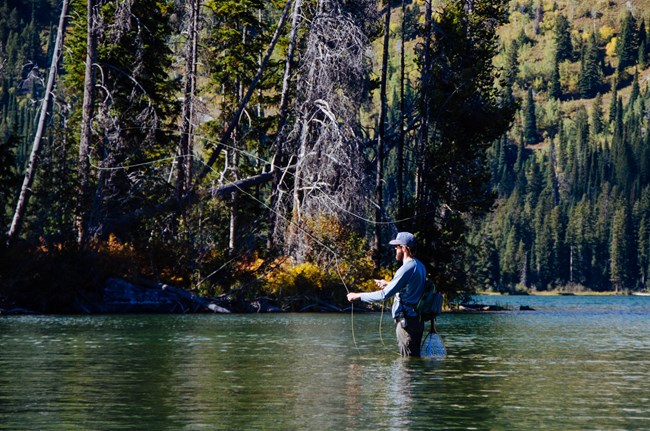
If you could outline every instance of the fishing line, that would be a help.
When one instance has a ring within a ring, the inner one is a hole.
[[[217,172],[215,169],[207,165],[199,156],[193,155],[182,155],[165,157],[146,162],[136,163],[129,165],[123,165],[108,167],[104,167],[96,165],[90,159],[90,165],[97,170],[124,170],[138,167],[142,167],[170,160],[174,160],[184,158],[193,158],[200,162],[203,166],[208,167],[212,172]],[[415,219],[415,217],[406,217],[401,219],[385,221],[379,221],[370,219],[352,211],[342,206],[327,194],[322,194],[322,197],[327,200],[339,210],[357,219],[372,225],[395,225],[393,224],[409,221]],[[257,162],[272,165],[272,162],[250,152],[232,145],[221,143],[223,147],[236,151],[253,159]],[[216,141],[202,135],[195,135],[195,138],[211,143],[215,143]],[[287,174],[297,179],[299,178],[293,173],[287,170]],[[436,212],[430,211],[420,215],[422,216]],[[233,182],[223,184],[226,186],[233,184]],[[366,197],[367,201],[371,199]],[[241,188],[237,187],[242,192]],[[164,131],[166,129],[159,129]]]
[[[338,203],[327,194],[323,194],[322,197],[328,201],[341,211],[353,217],[372,225],[395,225],[393,224],[409,221],[415,219],[415,217],[407,217],[400,219],[389,221],[378,221],[367,218],[362,215],[349,210]],[[272,165],[272,162],[245,150],[232,145],[221,143],[223,147],[228,148],[255,159],[255,161],[267,164]],[[207,137],[199,135],[195,136],[209,143],[215,143],[216,141]],[[287,174],[297,179],[301,179],[294,173],[287,170]],[[421,214],[422,216],[434,213],[434,211],[431,211]],[[203,165],[207,166],[206,164],[201,161]],[[366,200],[370,200],[366,196]],[[214,171],[212,167],[209,168]],[[372,203],[376,206],[378,204]]]
[[[263,202],[255,196],[233,182],[232,184],[242,193],[246,195],[277,216],[295,227],[311,239],[320,245],[325,249],[331,253],[335,261],[335,268],[340,279],[347,293],[351,293],[340,271],[340,264],[337,253],[321,241],[316,237],[294,222],[273,209],[264,202]],[[360,356],[360,351],[356,339],[354,328],[354,306],[351,302],[351,329],[353,342]],[[213,172],[216,172],[216,170],[201,161],[202,164]]]
[[[273,209],[253,195],[233,182],[227,185],[233,185],[242,193],[246,195],[283,220],[292,225],[332,254],[335,260],[335,267],[338,275],[347,293],[351,293],[340,271],[340,263],[336,252],[302,227]],[[199,157],[192,155],[180,156],[167,157],[146,162],[139,163],[131,165],[125,165],[109,167],[103,167],[95,165],[91,161],[90,166],[98,170],[124,170],[136,167],[141,167],[158,163],[162,161],[171,160],[184,157],[191,157],[196,159],[213,172],[218,172],[212,167],[207,165]],[[351,301],[351,329],[353,342],[357,351],[360,352],[356,339],[354,328],[354,306]],[[236,259],[233,258],[199,282],[202,283],[208,278],[216,273]]]
[[[328,251],[334,258],[336,271],[347,293],[351,293],[340,271],[340,265],[338,254],[328,246],[301,226],[273,209],[255,196],[239,186],[234,182],[230,182],[225,185],[232,185],[240,191],[284,221],[295,227],[308,237]],[[213,172],[218,172],[213,167],[208,165],[198,156],[193,154],[189,155],[183,155],[164,157],[150,161],[126,165],[106,167],[96,165],[90,159],[90,166],[98,170],[124,170],[152,165],[166,161],[190,157],[196,160]],[[401,221],[406,221],[412,219],[413,217],[406,218],[401,220],[382,222],[371,220],[344,208],[326,194],[322,195],[340,210],[354,217],[371,224],[394,224]],[[256,155],[244,150],[228,144],[223,144],[223,146],[242,153],[254,159],[259,162],[270,164],[270,162]],[[354,330],[354,305],[351,301],[351,330],[353,342],[357,351],[360,353]],[[379,334],[382,345],[386,346],[383,339],[382,329],[384,309],[384,302],[382,302],[379,329]],[[229,264],[232,260],[231,260],[202,280],[201,283]],[[215,142],[207,138],[200,136],[195,136],[208,142]],[[288,172],[290,176],[297,177],[294,173]]]
[[[130,165],[108,166],[110,167],[101,166],[94,164],[92,160],[90,155],[88,156],[91,167],[97,170],[103,171],[107,171],[126,170],[134,168],[143,167],[159,163],[170,160],[175,160],[177,159],[190,157],[194,158],[194,155],[178,156],[173,156],[165,157],[146,162],[136,163]]]
[[[382,301],[381,306],[381,311],[379,325],[379,334],[382,345],[383,346],[385,347],[385,344],[383,339],[382,330],[382,324],[384,312],[385,301]]]

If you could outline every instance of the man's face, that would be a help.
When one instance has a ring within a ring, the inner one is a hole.
[[[395,255],[396,260],[401,261],[403,260],[404,255],[403,246],[401,245],[397,245],[393,247],[395,247],[396,257]]]

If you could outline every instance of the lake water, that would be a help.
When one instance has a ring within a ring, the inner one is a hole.
[[[537,310],[482,314],[444,314],[438,325],[449,355],[443,360],[402,359],[398,358],[393,325],[386,313],[358,314],[186,315],[70,316],[12,316],[0,318],[0,430],[374,430],[650,430],[650,297],[498,297],[480,298],[482,302],[513,306],[528,305]]]

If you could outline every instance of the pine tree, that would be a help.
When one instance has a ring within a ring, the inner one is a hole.
[[[617,107],[617,114],[614,126],[614,130],[612,138],[611,149],[613,182],[623,191],[629,191],[634,173],[632,168],[631,158],[630,145],[626,138],[625,125],[623,121],[623,115],[622,98],[619,97]]]
[[[610,257],[610,280],[614,289],[618,292],[626,288],[633,288],[634,278],[632,274],[636,274],[636,263],[633,257],[632,252],[634,248],[633,238],[631,234],[631,223],[629,213],[627,206],[622,200],[618,200],[613,214],[610,245],[609,249]]]
[[[585,108],[582,104],[577,110],[575,116],[575,122],[574,131],[575,135],[574,148],[574,162],[573,173],[574,171],[573,194],[576,196],[580,196],[585,192],[587,179],[586,172],[587,157],[590,138],[589,133],[588,115]]]
[[[639,46],[638,51],[638,56],[637,63],[642,70],[646,68],[648,64],[647,38],[647,31],[645,23],[645,19],[642,19],[639,26],[638,35]]]
[[[650,130],[646,129],[645,132],[644,137],[641,143],[639,155],[637,157],[639,164],[639,168],[638,175],[641,188],[645,188],[650,185]]]
[[[548,86],[549,98],[560,99],[562,95],[562,91],[561,87],[559,66],[558,53],[556,49],[553,63],[553,67],[550,80]]]
[[[646,68],[648,63],[647,48],[646,42],[645,38],[641,40],[639,45],[638,54],[638,58],[637,63],[640,69],[642,69],[642,70]]]
[[[636,20],[630,11],[627,9],[621,23],[621,31],[620,36],[617,40],[616,48],[616,52],[618,59],[617,71],[621,71],[630,66],[635,65],[638,58],[638,50],[639,44]]]
[[[583,199],[570,209],[565,239],[568,255],[569,265],[567,282],[585,285],[588,279],[590,259],[589,228],[592,224],[591,215],[591,209],[589,201],[584,196]]]
[[[638,98],[640,94],[639,79],[638,71],[635,71],[630,94],[626,108],[626,112],[631,111],[634,107],[634,105]]]
[[[598,93],[592,105],[591,116],[591,131],[590,135],[594,136],[602,132],[604,127],[603,113],[602,108],[602,97],[601,93]]]
[[[153,164],[145,164],[146,168],[135,170],[127,167],[138,165],[162,154],[174,154],[172,137],[165,128],[176,116],[176,86],[169,72],[172,63],[171,52],[167,44],[171,31],[167,9],[171,5],[155,0],[140,0],[136,2],[98,2],[98,20],[102,25],[97,32],[97,95],[96,114],[92,121],[91,164],[101,167],[93,172],[89,187],[96,192],[92,207],[88,209],[93,216],[87,230],[89,238],[100,237],[115,229],[109,222],[158,203],[167,196],[167,170]],[[74,2],[73,7],[73,21],[66,53],[65,69],[66,97],[72,100],[83,100],[87,31],[85,2]],[[80,130],[78,104],[72,117],[71,127],[76,131]],[[138,231],[129,231],[131,235],[138,236]]]
[[[421,124],[420,133],[426,172],[419,168],[418,176],[422,182],[417,204],[420,214],[431,213],[436,214],[432,223],[431,216],[417,218],[416,228],[423,236],[422,246],[430,251],[424,260],[434,262],[441,271],[441,279],[451,280],[460,277],[451,289],[461,288],[463,275],[460,268],[451,261],[449,251],[456,247],[466,228],[461,214],[480,214],[490,206],[494,196],[486,192],[488,173],[485,163],[486,152],[492,141],[499,138],[509,126],[515,113],[512,106],[504,106],[495,85],[500,72],[494,67],[493,59],[498,51],[496,27],[483,25],[486,21],[501,22],[505,17],[507,2],[503,0],[495,1],[480,0],[472,2],[471,8],[460,2],[445,3],[438,12],[434,39],[423,43],[418,60],[422,73],[420,109]],[[453,212],[445,211],[446,207],[454,208]]]
[[[505,63],[503,69],[504,69],[503,78],[507,87],[512,87],[516,83],[519,69],[518,48],[517,44],[515,40],[513,40],[508,45],[505,50],[504,54],[505,58],[504,61]]]
[[[637,237],[636,241],[637,247],[637,257],[639,269],[639,287],[646,290],[650,284],[650,194],[650,187],[645,187],[642,192],[640,198],[635,204],[633,214],[635,225],[635,230]]]
[[[555,29],[554,33],[558,62],[569,60],[573,59],[573,48],[571,40],[571,26],[569,20],[562,14],[558,14],[555,21]]]
[[[527,93],[525,103],[523,109],[523,125],[524,141],[529,145],[536,143],[538,140],[538,136],[536,116],[536,112],[535,101],[534,102],[532,87],[529,87]]]
[[[12,131],[8,132],[6,137],[0,137],[0,225],[2,229],[0,232],[0,240],[5,241],[4,235],[6,234],[5,226],[8,224],[8,217],[7,210],[15,205],[14,199],[15,191],[20,185],[20,179],[16,167],[15,152],[19,144],[19,139],[15,127]]]
[[[601,62],[597,38],[593,32],[587,46],[583,51],[583,55],[581,57],[581,64],[578,87],[582,98],[593,98],[600,89],[602,80],[603,73],[600,67]]]
[[[617,116],[618,100],[618,96],[617,83],[615,82],[613,86],[609,109],[608,112],[608,119],[609,123],[610,123],[614,122]]]
[[[551,185],[546,184],[541,193],[535,209],[533,226],[534,234],[534,254],[535,258],[534,265],[536,271],[537,287],[541,290],[546,290],[552,280],[554,269],[552,265],[553,261],[553,245],[552,241],[553,235],[549,221],[552,210],[554,206],[552,200],[553,191]],[[545,163],[544,169],[549,169],[549,164]]]

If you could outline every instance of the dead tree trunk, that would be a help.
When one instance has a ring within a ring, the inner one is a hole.
[[[196,90],[196,82],[198,47],[198,26],[201,0],[188,0],[187,6],[188,10],[188,39],[185,51],[186,73],[184,79],[184,96],[182,110],[180,137],[178,152],[176,187],[177,196],[182,199],[191,187],[193,162],[192,158],[193,150],[194,106],[194,101]]]
[[[293,69],[293,61],[297,38],[297,32],[302,0],[295,0],[292,15],[292,22],[289,39],[289,44],[287,50],[278,117],[278,126],[277,133],[274,145],[275,151],[271,170],[275,172],[271,201],[269,219],[269,232],[267,244],[269,249],[273,249],[275,246],[276,209],[281,178],[279,169],[275,170],[275,164],[284,162],[285,155],[284,146],[283,144],[285,136],[285,126],[287,122],[289,93],[291,76]]]
[[[293,67],[293,61],[296,44],[298,23],[302,0],[296,0],[294,4],[292,15],[292,23],[286,60],[282,86],[281,96],[278,119],[278,132],[275,143],[276,155],[282,150],[282,139],[284,127],[286,123],[288,114],[287,113],[290,80]]]
[[[386,132],[387,98],[386,92],[387,84],[387,77],[389,50],[390,24],[391,9],[390,4],[390,0],[384,0],[385,8],[382,66],[380,88],[380,112],[378,137],[377,144],[376,167],[376,198],[375,221],[375,264],[378,269],[380,265],[381,251],[382,215],[384,210],[383,207],[383,171],[384,147]]]
[[[85,70],[80,141],[78,156],[79,194],[79,199],[77,203],[75,220],[78,244],[83,247],[86,242],[86,226],[91,196],[89,180],[90,170],[89,150],[92,137],[92,120],[94,115],[95,73],[94,68],[96,57],[96,10],[94,0],[88,0],[87,7],[87,46]]]
[[[425,23],[423,47],[423,60],[421,73],[420,110],[420,123],[419,138],[417,144],[416,156],[417,160],[416,167],[416,194],[415,217],[417,219],[419,215],[420,208],[423,208],[422,202],[423,196],[422,184],[424,172],[424,152],[426,148],[429,137],[430,129],[430,98],[428,86],[430,82],[431,67],[432,19],[432,0],[425,0]]]
[[[364,84],[370,71],[370,62],[367,56],[369,41],[363,25],[377,16],[376,2],[354,3],[360,7],[349,13],[343,0],[332,0],[328,2],[320,2],[309,22],[309,28],[301,57],[299,78],[296,85],[295,119],[286,143],[295,155],[295,168],[292,191],[283,196],[278,205],[278,225],[276,232],[286,232],[281,239],[287,253],[300,263],[310,254],[324,265],[329,265],[327,252],[314,257],[313,248],[318,242],[313,235],[304,235],[310,221],[329,217],[352,231],[359,228],[361,214],[368,210],[366,205],[374,183],[363,171],[363,158],[358,113],[366,90]]]
[[[405,28],[407,7],[406,0],[402,0],[402,14],[400,52],[400,110],[399,137],[397,151],[397,194],[398,220],[403,220],[405,216],[404,187],[404,162],[405,130],[405,44],[406,32]]]
[[[57,73],[58,62],[61,55],[65,22],[66,17],[69,4],[69,0],[63,0],[59,23],[52,60],[50,68],[36,133],[33,144],[31,153],[12,222],[8,235],[8,244],[11,244],[19,234],[37,167],[39,153],[52,97],[52,93]]]

